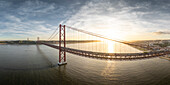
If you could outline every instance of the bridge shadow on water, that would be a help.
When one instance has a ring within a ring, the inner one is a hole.
[[[44,60],[45,60],[48,65],[48,67],[53,67],[57,66],[53,64],[48,58],[45,54],[40,48],[38,44],[37,46],[36,44],[37,50],[39,53],[39,55],[40,53],[43,59]]]
[[[37,70],[41,70],[53,68],[59,67],[57,63],[58,62],[54,62],[50,61],[51,60],[47,57],[49,56],[46,56],[46,55],[41,49],[38,44],[37,46],[36,44],[36,51],[37,49],[36,53],[37,51],[39,55],[40,54],[41,57],[39,58],[42,58],[42,62],[44,62],[48,65],[36,66],[36,67],[31,65],[34,65],[32,64],[28,67],[30,68],[27,67],[23,68],[25,67],[19,68],[20,67],[15,67],[15,63],[13,63],[14,67],[5,66],[5,65],[0,67],[0,70],[4,70],[15,71],[26,71]],[[20,64],[21,66],[23,65],[21,64]],[[29,62],[24,62],[27,63]],[[11,62],[10,60],[9,62]],[[31,63],[30,61],[29,63]]]

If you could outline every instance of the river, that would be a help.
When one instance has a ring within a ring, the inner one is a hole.
[[[139,60],[123,61],[116,61],[104,60],[89,58],[68,53],[67,54],[67,65],[61,66],[57,66],[58,60],[58,50],[42,45],[0,45],[0,85],[135,85],[139,84],[140,85],[159,85],[161,84],[166,85],[170,84],[170,61],[157,57],[155,58]],[[129,51],[129,50],[125,52],[140,52],[142,51],[136,50],[133,49],[135,48],[130,48],[133,50]],[[110,49],[105,51],[108,51],[106,52],[116,51],[112,48],[109,48],[110,46],[104,48]],[[74,44],[70,44],[69,47],[74,47]],[[127,46],[123,47],[123,45],[121,46],[124,48],[128,48]],[[87,45],[82,45],[85,46]],[[98,49],[100,48],[95,48]]]

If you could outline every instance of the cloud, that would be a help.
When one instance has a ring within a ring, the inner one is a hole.
[[[140,23],[141,22],[137,21],[136,16],[131,16],[131,12],[130,14],[129,11],[136,8],[128,7],[127,8],[124,4],[124,2],[117,2],[117,4],[112,4],[106,1],[99,0],[101,1],[98,2],[92,1],[81,7],[81,9],[64,24],[72,26],[74,27],[78,27],[80,29],[85,29],[89,31],[97,32],[104,35],[108,36],[112,34],[116,34],[118,35],[113,38],[117,37],[118,39],[120,36],[124,37],[125,35],[122,36],[122,35],[119,34],[125,34],[130,33],[128,34],[133,34],[145,31],[138,23]],[[113,6],[114,5],[116,6]],[[118,8],[120,9],[117,9]],[[109,34],[106,34],[107,33]]]
[[[51,25],[45,24],[45,21],[28,20],[22,20],[13,15],[8,15],[7,19],[10,21],[6,22],[1,22],[0,20],[0,26],[1,24],[0,29],[1,29],[0,34],[4,36],[5,34],[5,36],[14,37],[12,36],[18,37],[22,35],[22,37],[28,37],[37,36],[41,36],[50,35],[47,33],[49,33],[53,30],[51,29],[55,29],[55,26]]]
[[[8,0],[4,1],[0,1],[0,12],[1,10],[0,17],[0,32],[2,36],[8,36],[11,32],[11,34],[24,33],[29,37],[30,35],[35,36],[41,36],[45,38],[52,33],[52,30],[56,29],[60,23],[75,27],[81,29],[83,29],[101,34],[107,35],[108,36],[113,34],[118,38],[124,39],[126,37],[132,37],[138,35],[143,35],[148,33],[155,32],[160,29],[164,28],[164,30],[170,30],[170,23],[169,25],[170,20],[169,11],[170,5],[168,0],[134,0],[96,0],[66,0],[62,1],[58,0],[26,0],[28,1],[19,0],[15,1]],[[12,35],[11,37],[16,37]],[[9,33],[8,35],[5,33]]]
[[[50,4],[37,0],[36,1],[32,2],[34,1],[26,1],[16,10],[18,10],[18,14],[22,15],[31,16],[38,16],[46,14],[53,12],[55,8],[55,4]]]
[[[71,26],[81,29],[87,30],[92,32],[99,33],[104,35],[109,36],[113,34],[116,34],[116,37],[113,38],[118,38],[125,39],[125,37],[133,37],[137,35],[147,34],[153,31],[155,31],[163,28],[167,30],[168,30],[170,26],[169,21],[170,23],[170,18],[168,10],[169,5],[158,0],[159,1],[153,1],[155,0],[149,1],[141,1],[135,0],[137,1],[129,0],[128,2],[125,0],[120,0],[118,1],[114,0],[110,1],[98,0],[92,0],[94,1],[90,1],[80,8],[80,9],[75,15],[71,16],[65,24]],[[160,3],[161,5],[157,4]]]
[[[58,27],[58,25],[61,21],[61,19],[65,19],[67,17],[71,16],[74,11],[75,13],[75,10],[72,10],[70,12],[70,8],[72,8],[74,9],[75,6],[80,5],[78,2],[70,7],[69,6],[69,4],[72,4],[75,2],[71,3],[70,3],[67,5],[61,5],[55,2],[53,3],[48,2],[44,1],[37,0],[31,1],[33,0],[18,2],[20,1],[15,1],[15,2],[6,0],[8,1],[0,1],[0,10],[1,11],[0,16],[0,32],[1,36],[0,40],[3,37],[7,37],[11,38],[11,37],[15,38],[20,37],[17,35],[22,35],[25,37],[33,37],[39,36],[45,38],[47,38],[50,34],[54,30]],[[68,8],[66,7],[64,6],[68,6]]]
[[[163,35],[168,34],[169,36],[170,32],[160,31],[156,32],[152,32],[155,34],[159,35]]]
[[[5,8],[10,6],[12,4],[10,2],[2,1],[0,1],[0,8]]]
[[[11,15],[6,15],[6,19],[11,20],[9,21],[21,22],[21,19],[15,16]]]

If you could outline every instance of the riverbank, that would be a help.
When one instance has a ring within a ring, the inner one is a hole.
[[[159,58],[165,59],[170,61],[170,55],[167,55],[165,56]]]
[[[131,46],[143,52],[149,52],[149,50],[142,48],[135,46]]]
[[[0,43],[0,45],[4,45],[8,43]]]

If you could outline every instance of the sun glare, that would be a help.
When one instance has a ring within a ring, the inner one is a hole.
[[[124,40],[125,36],[124,38],[125,35],[119,32],[112,29],[110,29],[107,31],[108,32],[104,34],[107,36],[107,37],[115,40],[120,39]]]
[[[108,41],[108,51],[109,53],[113,53],[114,51],[114,43],[116,43],[112,41]]]

